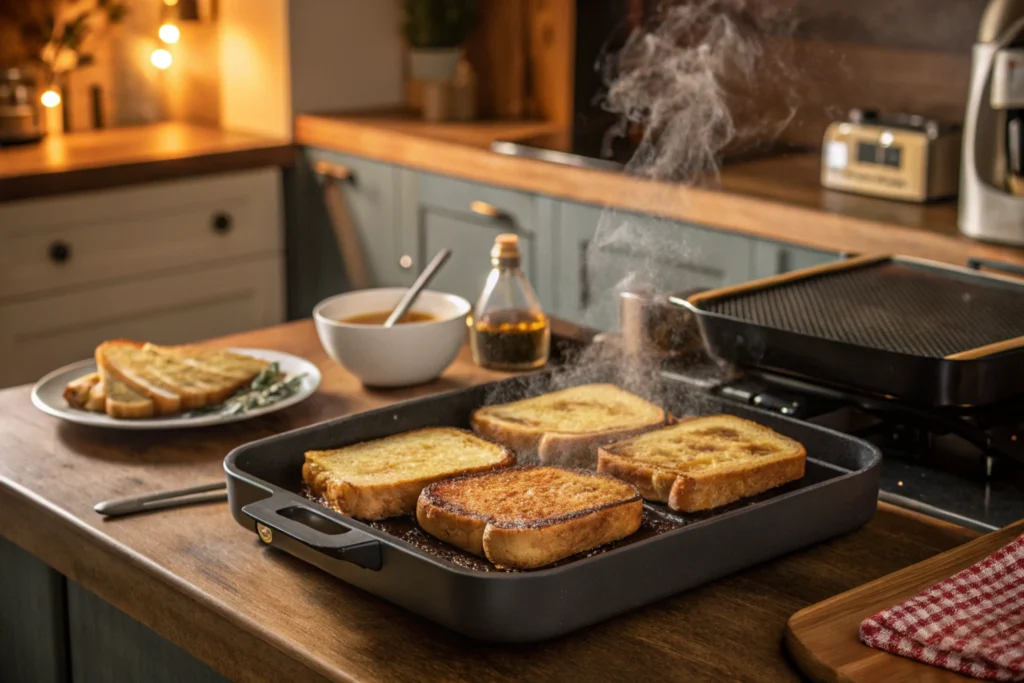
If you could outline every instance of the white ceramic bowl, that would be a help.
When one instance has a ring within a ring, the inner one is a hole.
[[[341,323],[340,319],[362,314],[392,310],[406,290],[401,288],[382,288],[355,291],[328,298],[314,308],[313,315],[318,336],[328,355],[370,387],[401,387],[429,382],[439,376],[454,360],[467,337],[466,319],[471,307],[468,301],[458,296],[427,290],[421,293],[411,310],[435,316],[433,321],[400,324],[390,327]]]

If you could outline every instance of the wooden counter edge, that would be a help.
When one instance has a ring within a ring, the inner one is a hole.
[[[294,165],[294,145],[270,143],[249,148],[206,152],[174,158],[158,158],[115,164],[25,174],[0,178],[0,203],[134,185],[150,182],[192,177],[272,166],[289,167]]]
[[[338,673],[309,653],[292,650],[273,633],[229,610],[189,584],[126,547],[113,541],[37,496],[5,480],[0,480],[0,519],[19,520],[17,524],[5,525],[3,537],[192,655],[231,680],[275,682],[297,680],[319,682],[356,681],[348,676],[339,678]]]
[[[1024,250],[970,240],[925,229],[849,216],[736,192],[678,186],[601,170],[579,168],[532,159],[497,154],[484,147],[385,127],[370,120],[309,114],[297,116],[294,127],[296,144],[352,154],[421,170],[563,199],[673,219],[821,250],[851,253],[887,253],[906,254],[961,265],[970,257],[1024,264]]]

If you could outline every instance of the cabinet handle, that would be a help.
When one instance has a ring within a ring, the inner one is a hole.
[[[232,217],[229,213],[219,212],[214,214],[212,222],[212,227],[215,233],[223,235],[226,234],[231,230],[233,223]]]
[[[319,175],[350,183],[355,183],[355,174],[347,166],[332,164],[326,161],[317,161],[314,166],[314,171]]]
[[[407,270],[413,267],[413,260],[411,256],[406,254],[401,256],[399,260],[399,264],[401,268]]]
[[[51,244],[48,251],[50,260],[57,264],[65,264],[71,259],[71,246],[66,242],[58,240]]]
[[[508,213],[489,203],[481,201],[473,201],[470,206],[470,210],[476,214],[496,220],[511,222],[512,218]]]

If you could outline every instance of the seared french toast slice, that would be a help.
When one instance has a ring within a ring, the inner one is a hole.
[[[510,450],[464,430],[446,427],[436,427],[416,430],[331,450],[306,451],[302,475],[307,485],[330,506],[343,514],[360,519],[373,520],[415,513],[418,496],[423,488],[434,481],[453,476],[511,466],[515,463],[515,456]]]
[[[525,466],[443,480],[423,488],[416,507],[417,521],[426,532],[471,553],[485,557],[500,568],[535,569],[587,550],[628,536],[638,529],[642,521],[643,503],[639,492],[630,484],[605,475],[548,466]]]
[[[664,425],[669,417],[663,409],[612,384],[586,384],[509,403],[486,406],[475,411],[471,420],[474,431],[511,448],[516,453],[520,463],[536,463],[590,469],[597,468],[597,447]]]
[[[612,475],[636,486],[645,499],[667,503],[674,511],[695,512],[718,507],[801,478],[805,471],[806,451],[801,444],[762,425],[730,415],[715,415],[688,419],[671,426],[603,447],[599,451],[598,470]]]

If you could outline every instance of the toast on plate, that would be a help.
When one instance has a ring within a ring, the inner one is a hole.
[[[643,500],[634,486],[606,475],[548,466],[526,466],[444,480],[424,488],[416,505],[417,521],[426,532],[471,553],[483,556],[501,568],[535,569],[635,533],[642,521]]]
[[[63,399],[72,407],[93,412],[103,412],[105,408],[105,402],[106,396],[99,372],[94,372],[75,379],[67,384],[63,393]]]
[[[716,415],[684,420],[676,424],[601,448],[598,457],[598,471],[610,474],[636,486],[645,499],[667,503],[672,510],[689,513],[716,508],[801,478],[804,474],[806,451],[800,443],[759,424],[730,415]]]
[[[137,392],[126,384],[110,377],[106,372],[100,371],[101,380],[100,384],[104,389],[104,403],[103,410],[111,417],[117,419],[143,419],[152,417],[155,412],[155,404],[153,400]]]
[[[521,464],[536,463],[594,470],[597,464],[597,447],[665,425],[669,417],[663,409],[612,384],[587,384],[509,403],[486,406],[474,412],[471,421],[474,431],[512,449]]]
[[[314,494],[321,497],[331,507],[346,515],[360,519],[373,520],[415,513],[418,496],[424,487],[437,480],[458,475],[508,467],[515,463],[515,456],[510,450],[464,430],[445,427],[436,427],[416,430],[331,450],[306,451],[302,477]]]
[[[122,382],[135,392],[154,401],[155,414],[166,415],[223,402],[255,377],[241,378],[197,368],[172,355],[159,352],[143,343],[126,340],[115,340],[102,343],[96,348],[95,355],[97,366],[112,379]]]
[[[251,383],[254,378],[271,365],[269,361],[233,352],[228,350],[194,345],[162,346],[147,343],[143,348],[177,360],[201,371],[233,378],[245,384]]]

